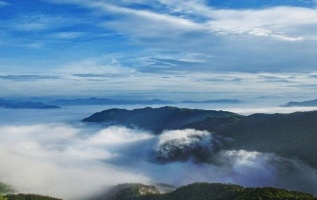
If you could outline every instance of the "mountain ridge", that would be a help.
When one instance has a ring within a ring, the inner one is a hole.
[[[159,200],[226,200],[235,200],[258,199],[285,200],[316,200],[317,198],[310,194],[306,193],[285,190],[271,187],[251,188],[233,184],[211,183],[193,183],[188,185],[180,187],[173,191],[168,193],[157,193],[157,190],[155,190],[155,186],[149,186],[141,184],[124,184],[125,187],[115,186],[108,192],[112,194],[111,198],[104,197],[94,198],[89,200]],[[148,192],[141,192],[146,191]]]
[[[230,149],[241,149],[269,153],[273,153],[288,158],[301,160],[317,168],[317,150],[315,147],[315,141],[317,141],[317,111],[302,112],[298,112],[286,114],[261,114],[261,113],[245,116],[225,111],[213,111],[194,109],[184,109],[173,107],[164,107],[160,108],[147,108],[131,110],[117,109],[111,109],[96,113],[82,120],[85,122],[96,123],[102,123],[116,125],[122,125],[130,127],[135,127],[148,130],[156,134],[160,134],[164,130],[188,129],[205,130],[216,134],[222,137],[231,139],[226,144],[225,148]]]
[[[181,108],[166,106],[159,108],[152,108],[148,107],[144,108],[131,110],[121,109],[111,109],[102,111],[94,114],[82,120],[85,122],[110,123],[123,125],[133,127],[135,126],[144,129],[154,132],[155,134],[159,134],[161,132],[166,129],[177,129],[182,127],[189,123],[202,120],[209,116],[210,117],[222,117],[234,115],[239,115],[237,114],[225,111],[213,111],[194,109]]]
[[[170,101],[158,99],[146,100],[137,100],[117,99],[101,98],[89,97],[91,98],[77,99],[58,99],[54,101],[50,102],[53,104],[63,106],[71,106],[92,105],[171,105],[179,103],[190,104],[208,103],[211,104],[235,104],[242,103],[242,101],[235,99],[216,99],[212,100],[194,101],[190,100],[178,101]]]
[[[315,100],[299,101],[292,101],[287,103],[287,104],[281,106],[284,107],[316,107],[317,105],[317,99],[313,99]]]
[[[56,109],[61,107],[54,105],[45,104],[41,102],[25,101],[20,101],[22,102],[9,100],[0,99],[0,107],[4,108],[13,109]]]

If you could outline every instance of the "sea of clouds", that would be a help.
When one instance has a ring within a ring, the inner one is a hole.
[[[93,129],[87,125],[83,125],[64,123],[43,123],[30,125],[0,125],[0,156],[2,160],[0,170],[0,181],[12,185],[18,192],[43,194],[70,200],[86,199],[108,190],[111,186],[121,183],[140,183],[149,184],[164,183],[179,186],[195,182],[219,182],[240,184],[246,186],[273,186],[316,193],[317,183],[317,174],[315,169],[299,161],[279,157],[275,155],[258,152],[251,152],[243,150],[228,150],[222,148],[222,138],[206,131],[198,131],[193,129],[164,131],[159,137],[146,131],[117,126]]]

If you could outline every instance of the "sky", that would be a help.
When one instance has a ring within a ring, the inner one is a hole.
[[[282,97],[296,99],[307,99],[314,98],[314,92],[317,88],[317,69],[316,65],[317,39],[317,0],[246,0],[242,1],[230,0],[93,0],[30,0],[26,1],[8,0],[0,0],[0,97],[17,96],[71,96],[124,97],[150,99],[157,98],[172,100],[201,100],[227,98],[251,98]]]

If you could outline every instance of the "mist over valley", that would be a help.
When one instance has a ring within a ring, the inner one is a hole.
[[[78,106],[52,110],[16,110],[2,109],[0,151],[1,157],[5,160],[0,170],[0,181],[10,185],[20,193],[31,193],[47,195],[68,200],[83,199],[90,199],[99,194],[103,194],[117,184],[128,183],[139,183],[153,185],[158,185],[162,183],[177,187],[197,182],[222,183],[229,183],[241,185],[247,187],[276,187],[316,194],[317,180],[316,160],[304,160],[289,153],[283,154],[277,151],[274,146],[266,148],[262,151],[242,142],[238,135],[242,133],[239,129],[233,132],[237,137],[226,133],[215,124],[230,128],[231,122],[227,123],[227,119],[231,117],[246,117],[231,112],[183,109],[168,107],[139,109],[136,115],[127,114],[128,110],[112,109],[103,112],[120,111],[125,120],[131,120],[127,123],[118,121],[114,114],[109,120],[116,123],[89,123],[80,121],[97,111],[101,111],[103,107]],[[162,127],[161,129],[151,129],[148,121]],[[206,128],[197,125],[203,122],[211,126]],[[269,140],[280,140],[274,136],[269,136]],[[11,116],[15,119],[9,118],[7,122],[4,116]],[[252,137],[247,136],[248,140],[252,143]],[[270,118],[275,115],[266,115]],[[291,153],[293,148],[288,148]]]

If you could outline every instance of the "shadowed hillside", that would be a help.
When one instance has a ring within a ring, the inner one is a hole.
[[[116,195],[109,199],[114,200],[256,200],[260,199],[265,200],[316,200],[317,198],[312,195],[304,193],[284,190],[280,189],[272,188],[245,188],[241,186],[237,185],[229,184],[207,183],[196,183],[181,187],[172,192],[163,194],[153,193],[141,193],[142,189],[146,186],[139,184],[130,184],[126,187],[120,190],[119,186],[115,187],[112,191],[116,191]],[[105,200],[109,198],[99,198]]]
[[[257,151],[264,152],[271,152],[283,156],[301,159],[302,160],[316,167],[317,165],[317,150],[314,143],[317,141],[317,111],[313,112],[299,112],[288,114],[255,114],[245,117],[230,117],[217,119],[213,118],[208,118],[202,121],[189,124],[183,127],[190,128],[194,128],[200,130],[207,130],[234,139],[234,142],[231,143],[231,148]]]
[[[82,121],[87,122],[108,123],[117,124],[133,127],[134,126],[151,131],[158,134],[164,130],[169,130],[178,129],[190,123],[203,120],[209,117],[217,117],[239,116],[239,115],[230,112],[220,111],[213,111],[193,109],[184,109],[173,107],[151,108],[147,108],[131,110],[119,109],[111,109],[96,113]]]
[[[288,114],[255,114],[248,116],[242,116],[234,113],[222,111],[215,111],[191,109],[183,109],[172,107],[165,107],[155,109],[151,108],[137,109],[133,110],[115,109],[106,110],[95,114],[83,120],[84,122],[109,123],[130,126],[134,126],[151,131],[158,134],[167,129],[169,130],[191,128],[199,130],[206,130],[234,140],[227,144],[226,148],[231,149],[241,149],[271,153],[275,153],[281,156],[298,159],[317,167],[317,148],[314,147],[317,140],[317,111],[309,112],[299,112]]]

